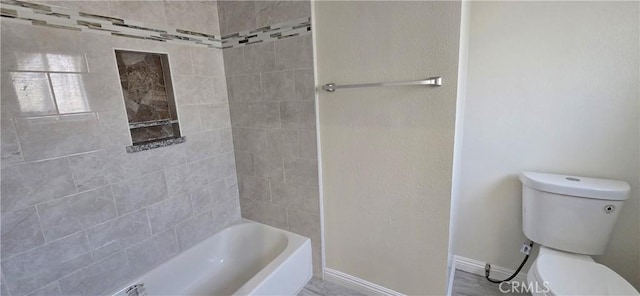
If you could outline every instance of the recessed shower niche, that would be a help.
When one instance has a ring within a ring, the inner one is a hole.
[[[116,58],[131,137],[133,145],[126,148],[128,152],[135,152],[182,142],[186,139],[181,137],[167,54],[121,50],[115,50]]]

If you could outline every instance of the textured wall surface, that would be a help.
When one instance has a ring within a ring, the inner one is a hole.
[[[182,29],[219,36],[220,32],[218,18],[218,10],[217,1],[169,1],[157,0],[135,1],[85,1],[63,0],[48,0],[44,1],[31,1],[64,7],[77,9],[83,12],[131,20],[150,25],[159,26],[163,26]]]
[[[524,240],[521,219],[521,184],[517,177],[520,171],[529,170],[624,180],[631,184],[631,195],[625,204],[605,255],[596,257],[596,261],[606,264],[640,289],[639,242],[640,197],[639,120],[639,37],[640,33],[639,6],[638,2],[583,2],[545,3],[523,2],[472,2],[471,7],[468,80],[460,177],[460,193],[455,234],[455,254],[514,269],[521,260],[520,245]]]
[[[312,40],[310,35],[243,47],[224,50],[224,60],[228,78],[229,98],[242,213],[243,217],[291,231],[312,238],[314,274],[320,277],[322,268],[321,254],[321,233],[316,134],[316,128]],[[222,33],[251,29],[293,19],[310,16],[309,1],[288,2],[284,1],[258,1],[254,2],[220,2],[220,11]]]
[[[18,296],[34,292],[40,295],[96,295],[108,293],[209,236],[228,224],[240,219],[240,212],[222,50],[180,46],[140,40],[9,23],[2,20],[2,137],[1,142],[2,168],[1,183],[2,231],[1,235],[2,295]],[[187,138],[187,143],[131,154],[125,152],[125,146],[131,145],[125,109],[115,59],[114,48],[168,53],[182,132]],[[66,75],[65,84],[50,91],[44,73],[16,74],[23,67],[40,67],[44,70],[60,70],[61,65],[77,72],[55,74]],[[87,109],[84,113],[63,114],[65,103],[82,104]]]
[[[338,90],[334,93],[320,92],[319,98],[326,257],[326,266],[406,294],[433,295],[446,295],[446,278],[450,198],[456,100],[460,22],[460,2],[314,2],[318,80],[320,84],[331,82],[339,84],[415,80],[436,76],[443,76],[443,86],[438,88],[420,86]]]

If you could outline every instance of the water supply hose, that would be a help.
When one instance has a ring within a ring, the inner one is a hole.
[[[490,276],[490,272],[491,266],[490,264],[486,264],[485,269],[485,276],[487,280],[493,283],[498,283],[506,282],[510,281],[517,276],[517,275],[521,270],[527,261],[530,255],[529,256],[528,252],[524,259],[521,263],[519,267],[517,269],[511,276],[504,280],[499,280],[491,279]],[[529,245],[529,250],[531,250],[533,246],[533,241],[531,241]]]

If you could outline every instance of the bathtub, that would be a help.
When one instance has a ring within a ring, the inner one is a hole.
[[[159,266],[127,285],[114,295],[125,296],[127,288],[136,284],[143,284],[148,296],[161,295],[296,295],[304,286],[312,276],[311,245],[309,238],[248,220],[243,220],[242,223],[230,226]]]

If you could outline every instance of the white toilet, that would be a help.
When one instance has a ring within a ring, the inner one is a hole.
[[[533,172],[521,172],[520,179],[523,184],[523,229],[526,236],[540,246],[540,251],[526,276],[534,295],[640,295],[634,287],[614,271],[603,265],[595,262],[590,256],[603,254],[624,201],[628,196],[630,188],[626,182],[619,181]]]

